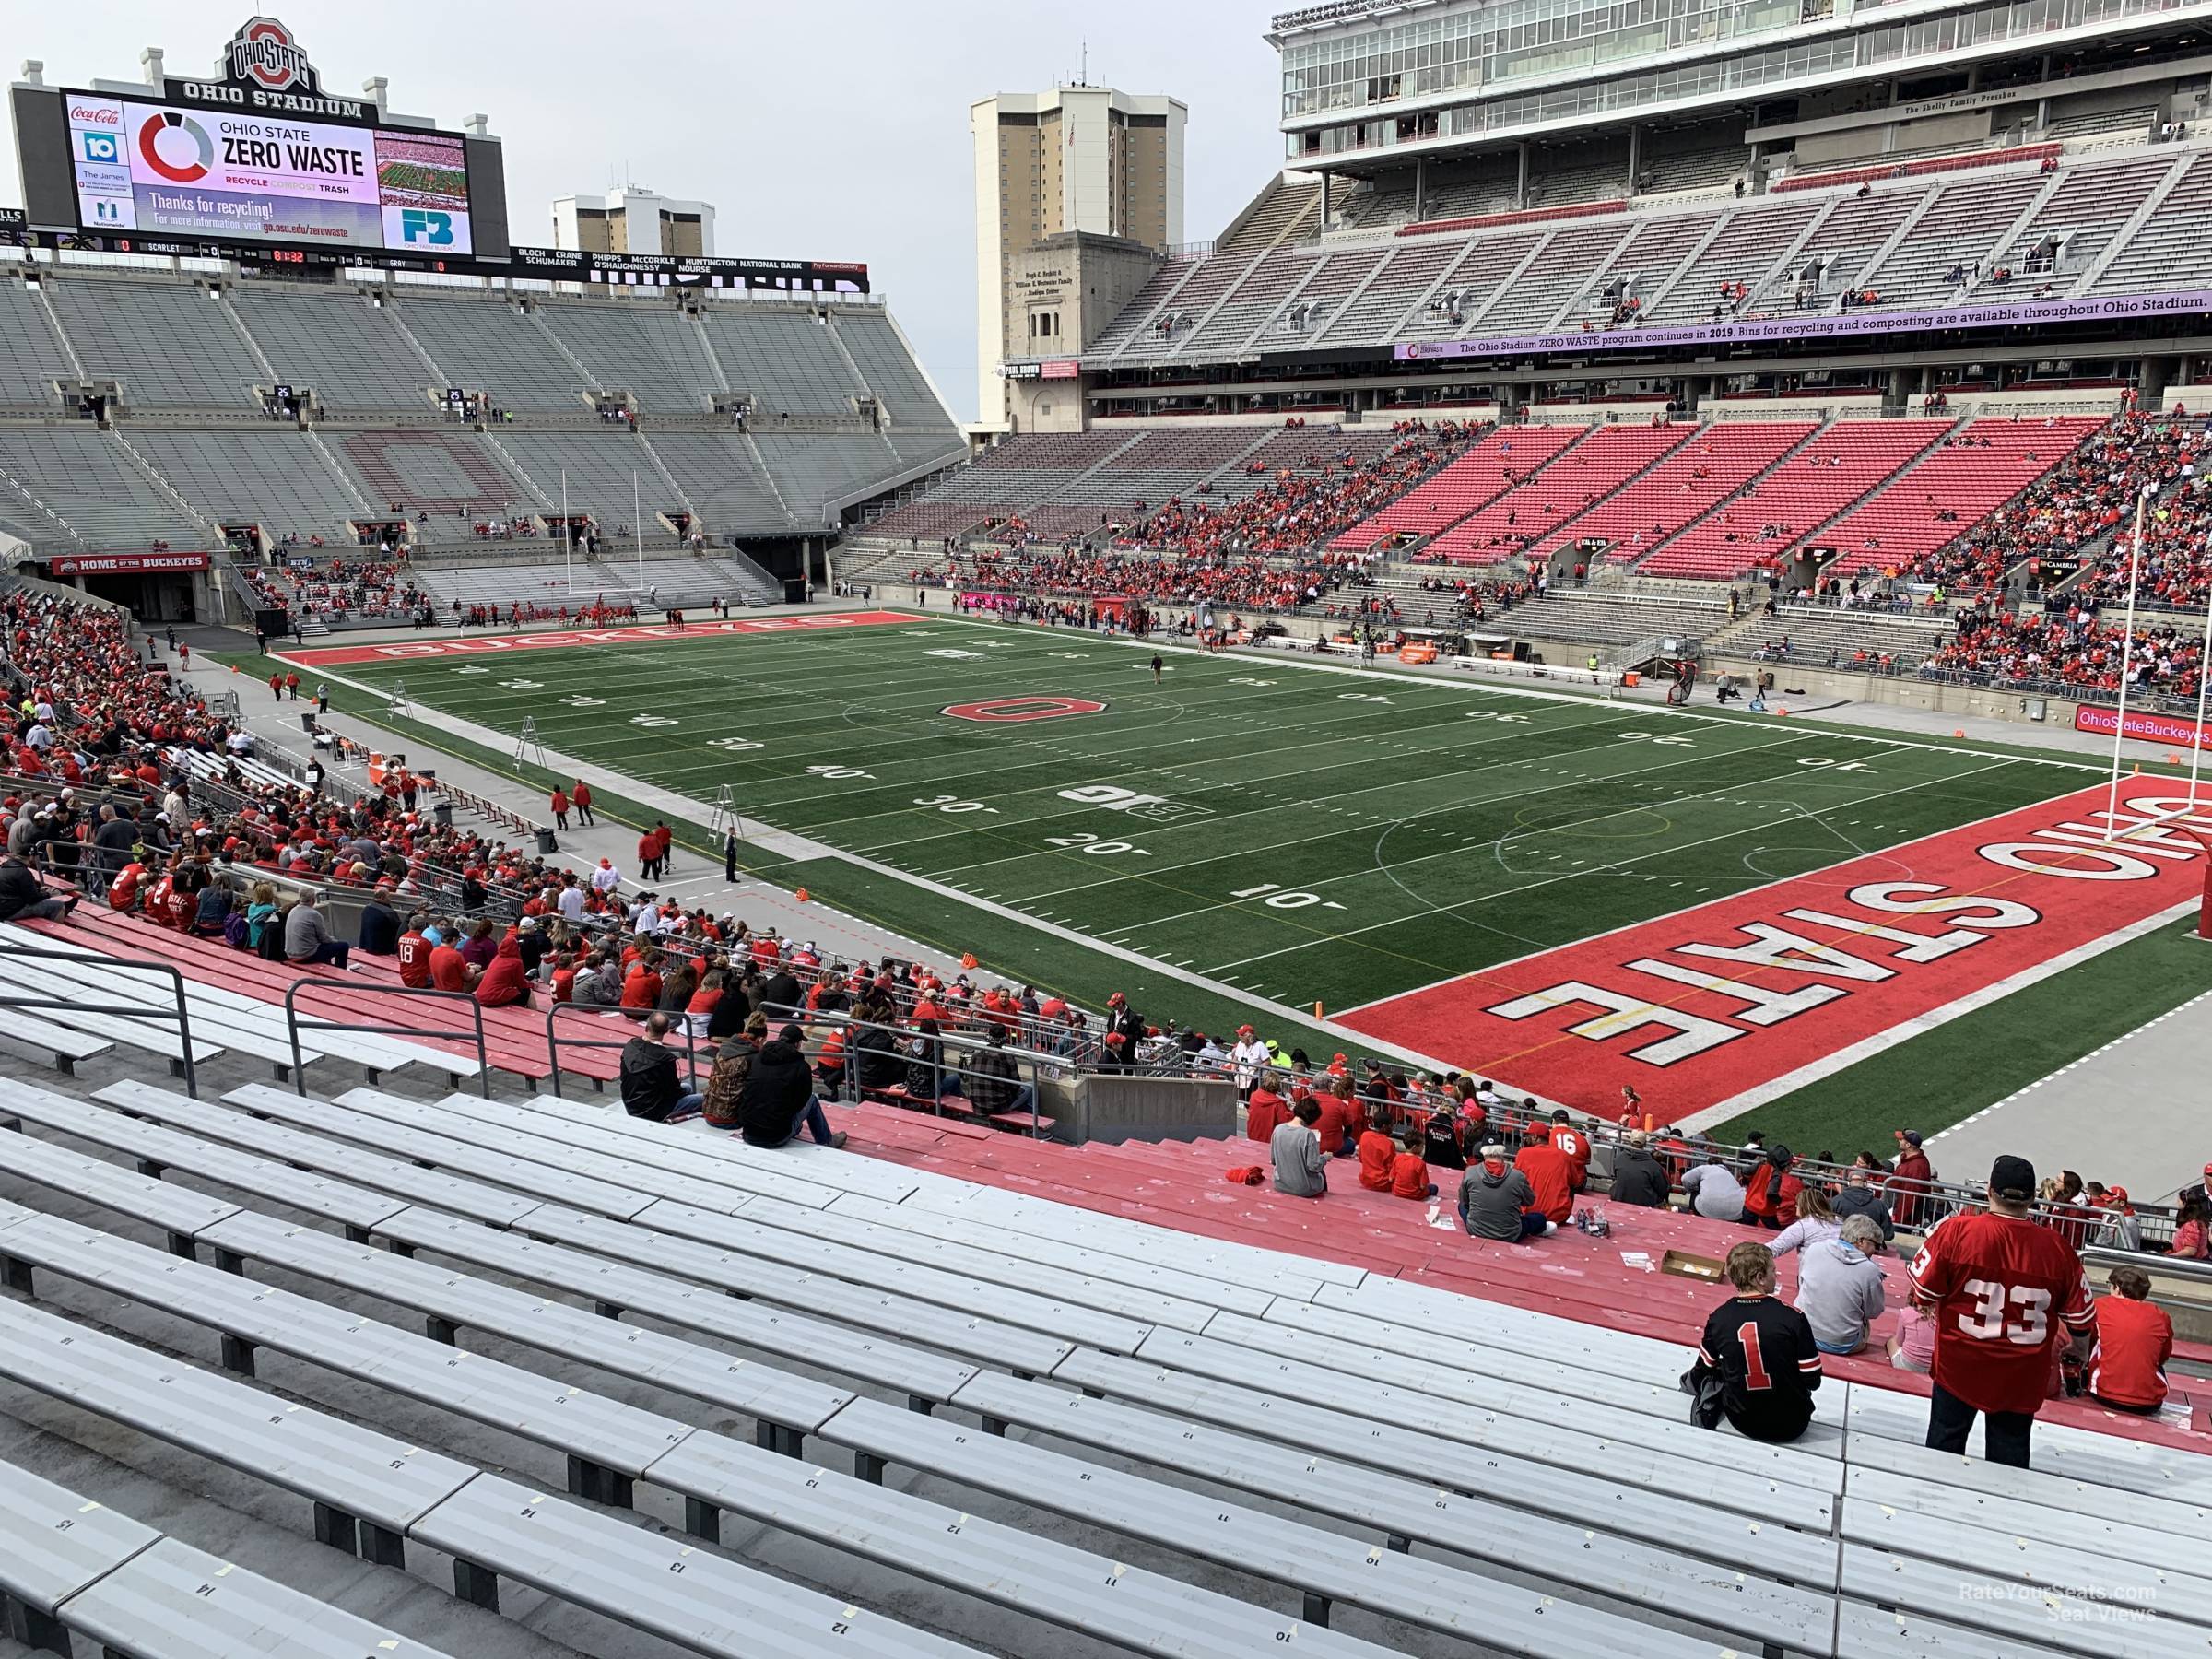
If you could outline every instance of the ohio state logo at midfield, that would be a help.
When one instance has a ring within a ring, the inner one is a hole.
[[[1057,696],[1028,696],[953,704],[941,709],[942,715],[981,723],[1021,723],[1106,712],[1107,703],[1089,700]]]
[[[276,18],[258,16],[248,20],[229,43],[227,64],[230,80],[250,81],[270,91],[280,91],[296,87],[305,91],[319,91],[317,74],[288,27]]]

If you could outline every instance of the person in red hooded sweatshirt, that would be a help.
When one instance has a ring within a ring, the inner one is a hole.
[[[1291,1120],[1290,1108],[1279,1092],[1280,1074],[1270,1068],[1260,1071],[1245,1109],[1245,1132],[1248,1138],[1264,1145],[1268,1143],[1276,1128]]]
[[[1786,1146],[1778,1145],[1769,1150],[1764,1160],[1750,1171],[1745,1180],[1744,1218],[1747,1224],[1779,1231],[1796,1217],[1796,1201],[1804,1184],[1792,1171],[1795,1159]]]
[[[511,935],[500,942],[493,960],[477,982],[474,994],[479,1006],[488,1008],[513,1006],[526,1007],[531,1006],[530,993],[517,938]]]
[[[1532,1121],[1524,1131],[1524,1143],[1514,1160],[1515,1167],[1525,1176],[1535,1194],[1535,1209],[1555,1225],[1567,1222],[1573,1207],[1570,1161],[1552,1142],[1546,1124]]]

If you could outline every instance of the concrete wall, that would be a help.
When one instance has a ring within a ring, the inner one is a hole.
[[[1241,1114],[1234,1086],[1226,1080],[1095,1075],[1080,1078],[1052,1109],[1058,1112],[1055,1138],[1077,1143],[1176,1140],[1231,1136],[1240,1131]]]

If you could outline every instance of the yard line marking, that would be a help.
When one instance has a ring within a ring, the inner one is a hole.
[[[1728,840],[1750,832],[1750,826],[1740,826],[1725,833],[1620,860],[1603,865],[1594,866],[1588,870],[1577,870],[1545,877],[1536,881],[1483,895],[1451,905],[1432,908],[1427,914],[1431,916],[1451,914],[1460,910],[1502,898],[1510,897],[1561,882],[1580,879],[1583,876],[1641,862],[1645,859],[1689,851],[1697,847]],[[1388,922],[1382,922],[1334,934],[1324,935],[1322,938],[1276,951],[1219,964],[1212,971],[1218,971],[1223,968],[1244,966],[1253,962],[1265,960],[1300,949],[1309,948],[1312,944],[1331,940],[1348,939],[1380,927],[1404,925],[1406,921],[1423,918],[1397,918]],[[1940,778],[1924,780],[1883,793],[1897,794],[1955,782],[1963,777],[1971,776],[2009,764],[2009,760],[2001,759],[1963,773],[1948,774]],[[1497,971],[1504,964],[1494,964],[1449,977],[1444,982],[1479,977]],[[1665,918],[1644,918],[1634,925],[1641,926]],[[1374,1005],[1371,1003],[1343,1011],[1348,1014]],[[1798,813],[1798,818],[1809,818],[1817,815],[1813,811],[1807,810]],[[1583,938],[1569,942],[1577,945],[1588,942]],[[1547,949],[1565,948],[1561,945],[1543,947]],[[1375,1000],[1384,1002],[1395,1000],[1395,996]],[[1325,882],[1312,882],[1308,886],[1318,887]],[[1402,992],[1397,996],[1410,995],[1415,993]],[[1744,889],[1747,892],[1757,892],[1759,888]],[[2006,811],[2021,810],[2016,806]],[[1543,954],[1542,949],[1530,954]],[[1802,876],[1788,879],[1803,879]],[[1708,890],[1700,888],[1700,892]]]

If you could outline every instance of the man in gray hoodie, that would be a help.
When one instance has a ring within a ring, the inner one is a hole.
[[[1501,1241],[1516,1241],[1550,1233],[1555,1227],[1537,1207],[1532,1182],[1521,1170],[1506,1162],[1506,1150],[1500,1143],[1482,1147],[1479,1162],[1466,1171],[1463,1176],[1458,1204],[1463,1227],[1470,1236]]]
[[[1876,1257],[1885,1249],[1879,1228],[1868,1216],[1853,1215],[1843,1222],[1840,1237],[1819,1241],[1803,1249],[1795,1305],[1810,1324],[1817,1347],[1824,1353],[1845,1354],[1858,1352],[1865,1345],[1869,1325],[1885,1310],[1884,1277]]]

